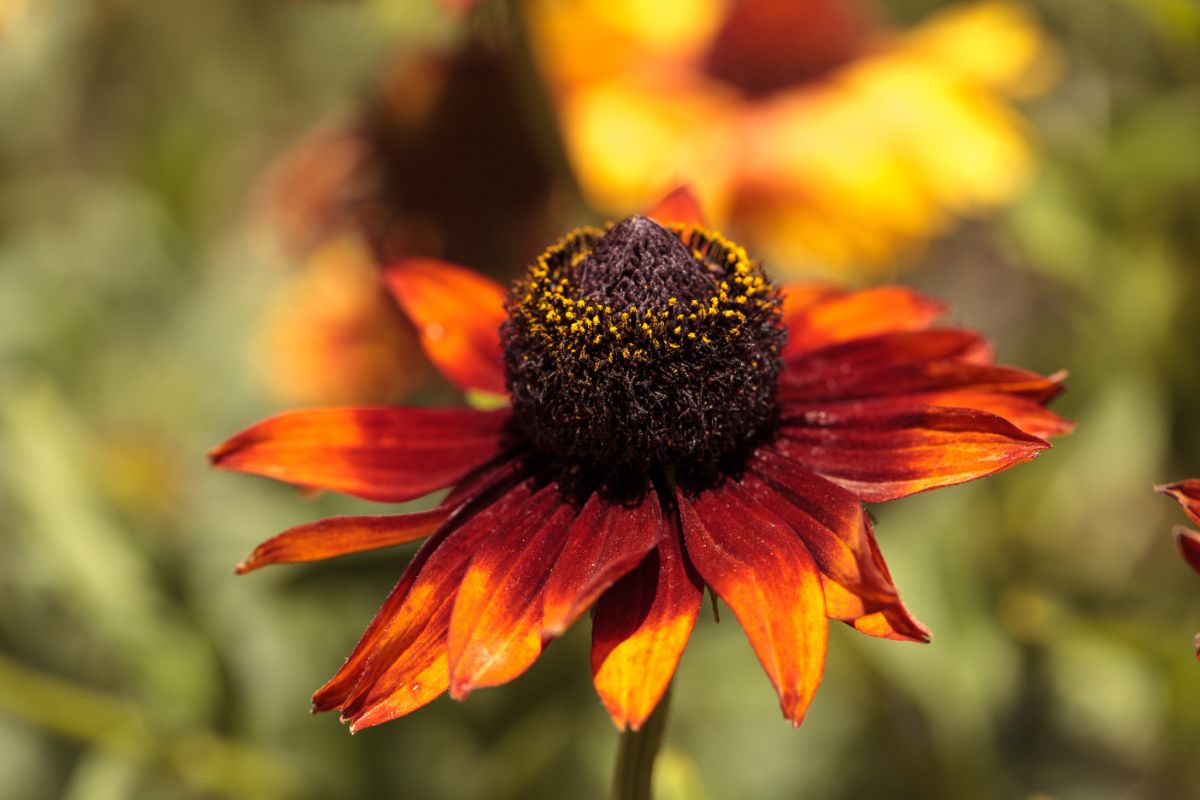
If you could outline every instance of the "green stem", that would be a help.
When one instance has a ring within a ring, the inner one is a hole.
[[[664,736],[670,703],[671,686],[669,685],[655,709],[639,731],[627,730],[622,733],[619,741],[612,795],[613,800],[652,800],[652,777],[655,760]]]

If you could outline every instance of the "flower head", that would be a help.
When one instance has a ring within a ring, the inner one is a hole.
[[[506,408],[331,408],[287,413],[252,426],[212,452],[216,465],[386,502],[406,501],[449,486],[450,491],[434,510],[407,515],[334,518],[290,530],[261,545],[238,569],[321,558],[428,538],[340,671],[313,697],[316,710],[339,709],[355,730],[406,714],[448,691],[455,698],[509,681],[531,666],[548,642],[594,607],[592,668],[595,686],[618,727],[639,727],[664,693],[691,633],[706,584],[733,609],[779,696],[784,716],[798,725],[822,677],[829,617],[874,636],[924,642],[929,635],[899,598],[862,505],[982,477],[1034,457],[1070,425],[1043,406],[1061,390],[1060,379],[995,365],[986,342],[966,329],[931,327],[942,307],[898,286],[853,293],[818,285],[775,286],[742,248],[702,225],[687,194],[678,194],[646,217],[635,216],[602,230],[577,230],[546,251],[508,293],[465,268],[424,260],[401,262],[386,271],[389,285],[419,328],[431,359],[464,389],[509,395]]]
[[[865,0],[577,0],[528,0],[531,27],[542,70],[555,94],[568,155],[589,203],[611,214],[628,214],[686,176],[720,221],[749,236],[776,268],[877,270],[907,258],[961,215],[981,212],[1006,202],[1022,185],[1031,165],[1024,124],[1010,107],[1009,98],[1045,89],[1052,62],[1040,31],[1021,5],[1000,1],[958,4],[910,28],[885,26]]]
[[[1200,525],[1200,479],[1189,479],[1176,483],[1162,485],[1155,487],[1158,492],[1174,497],[1181,505],[1187,515],[1196,525]],[[1176,531],[1177,542],[1184,559],[1194,570],[1200,573],[1200,533],[1180,527]],[[1200,659],[1200,633],[1195,639],[1197,659]]]

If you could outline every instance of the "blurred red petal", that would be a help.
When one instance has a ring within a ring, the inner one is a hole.
[[[969,409],[926,407],[881,412],[845,407],[785,416],[776,450],[801,465],[833,481],[867,502],[881,502],[986,476],[1032,458],[1050,445],[994,415]]]
[[[242,575],[269,565],[315,561],[368,550],[379,549],[415,541],[429,535],[453,513],[453,508],[439,508],[427,512],[399,515],[333,517],[294,527],[263,542],[234,570]]]
[[[673,224],[680,224],[688,226],[703,226],[707,224],[698,199],[689,187],[685,185],[674,189],[655,205],[644,213],[645,216],[665,226]]]
[[[407,259],[385,268],[384,280],[419,331],[422,345],[431,360],[446,377],[462,389],[472,389],[499,394],[507,393],[501,361],[499,329],[505,318],[505,289],[485,276],[463,267],[431,259]]]
[[[815,82],[855,57],[863,47],[872,26],[868,3],[857,0],[740,0],[731,4],[719,29],[714,34],[703,66],[713,77],[737,87],[751,96],[762,96]]]
[[[663,537],[664,521],[657,493],[651,489],[638,505],[631,508],[610,503],[594,493],[572,524],[566,543],[545,585],[542,618],[542,637],[549,638],[561,634],[613,583],[638,565]]]
[[[885,286],[856,292],[832,294],[787,316],[788,338],[785,355],[792,357],[804,352],[853,339],[890,332],[920,330],[927,327],[945,311],[940,303],[904,287]]]
[[[663,537],[658,547],[637,567],[612,586],[597,603],[593,622],[591,660],[594,686],[618,729],[639,729],[660,701],[672,678],[693,629],[702,601],[702,586],[698,578],[688,567],[681,552],[678,530],[670,529]]]
[[[1174,497],[1181,505],[1186,513],[1196,524],[1200,525],[1200,479],[1190,479],[1179,482],[1156,486],[1155,491]]]
[[[447,644],[452,698],[464,699],[475,689],[498,685],[516,678],[535,662],[544,647],[541,634],[543,591],[547,578],[566,541],[568,531],[577,513],[559,494],[555,486],[543,488],[518,519],[480,542],[460,585],[451,618]]]
[[[784,716],[798,726],[821,680],[826,650],[827,625],[820,571],[807,549],[786,524],[751,500],[742,499],[736,483],[730,483],[699,496],[693,503],[679,496],[687,554],[703,578],[733,610],[779,695]]]
[[[509,411],[482,412],[466,408],[355,407],[314,409],[285,413],[257,423],[210,452],[211,463],[220,468],[256,474],[307,487],[328,489],[382,502],[404,502],[452,484],[496,454]]]

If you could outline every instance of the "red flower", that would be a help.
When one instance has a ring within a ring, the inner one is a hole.
[[[416,514],[336,518],[294,528],[262,544],[239,568],[239,573],[276,563],[314,560],[427,538],[343,667],[314,697],[315,710],[338,709],[356,730],[409,713],[447,691],[455,698],[514,679],[535,661],[547,643],[594,606],[592,664],[595,686],[618,727],[639,727],[652,711],[675,672],[708,586],[732,608],[779,695],[784,715],[798,726],[822,676],[829,617],[870,635],[925,642],[929,634],[901,603],[862,506],[992,474],[1035,456],[1071,425],[1043,406],[1062,389],[1061,380],[994,364],[990,346],[973,331],[932,325],[943,309],[936,302],[897,286],[850,292],[826,286],[797,285],[776,289],[740,247],[703,228],[690,195],[678,193],[645,218],[636,216],[605,231],[578,230],[544,254],[510,293],[470,270],[430,260],[404,261],[385,272],[388,285],[416,323],[430,358],[462,389],[509,394],[507,408],[325,408],[287,413],[255,424],[212,452],[216,466],[386,502],[403,502],[451,487],[436,509]]]
[[[1160,493],[1172,496],[1179,502],[1188,516],[1195,524],[1200,525],[1200,479],[1189,479],[1177,483],[1161,485],[1154,488]],[[1200,533],[1180,527],[1176,531],[1178,545],[1185,561],[1200,574]],[[1197,659],[1200,659],[1200,633],[1195,640]]]

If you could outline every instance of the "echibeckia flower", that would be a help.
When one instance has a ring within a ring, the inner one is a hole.
[[[1027,180],[1031,159],[1025,122],[1011,107],[1010,98],[1044,91],[1054,70],[1043,35],[1024,7],[1008,2],[958,3],[908,29],[883,24],[864,0],[526,0],[541,70],[554,94],[567,150],[581,187],[592,206],[620,216],[644,206],[686,176],[716,219],[749,236],[777,269],[876,270],[907,259],[961,216],[983,212],[1007,202]]]
[[[243,573],[269,564],[315,560],[427,538],[342,668],[313,697],[316,710],[338,709],[356,730],[407,714],[447,691],[455,698],[514,679],[534,662],[548,643],[593,608],[591,663],[595,687],[617,726],[637,729],[667,688],[695,623],[706,584],[733,610],[776,690],[786,719],[799,724],[822,677],[829,617],[873,636],[925,642],[929,633],[902,604],[862,506],[988,475],[1034,457],[1070,425],[1043,406],[1061,390],[1061,379],[994,364],[990,347],[977,333],[933,325],[941,306],[899,286],[853,292],[813,285],[776,287],[741,247],[702,225],[687,196],[679,193],[646,217],[636,215],[606,229],[577,229],[547,250],[509,292],[463,267],[425,260],[403,261],[386,271],[386,280],[420,331],[430,357],[460,388],[508,396],[502,409],[373,407],[315,409],[281,414],[240,432],[210,454],[216,466],[385,502],[403,502],[449,487],[437,507],[420,513],[333,518],[295,528],[263,543],[238,569]]]
[[[1200,526],[1200,479],[1189,479],[1177,483],[1162,485],[1155,487],[1158,492],[1172,496],[1180,503],[1187,515],[1196,525]],[[1200,533],[1180,527],[1176,530],[1177,541],[1184,560],[1197,572],[1200,573]],[[1197,634],[1195,641],[1197,659],[1200,659],[1200,634]]]

